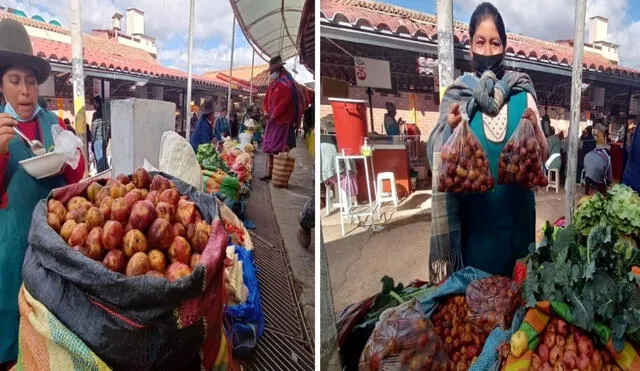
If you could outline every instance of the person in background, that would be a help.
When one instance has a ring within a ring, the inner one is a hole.
[[[76,170],[66,164],[60,174],[37,180],[31,177],[18,163],[34,156],[28,145],[15,132],[13,128],[17,128],[31,140],[39,140],[47,148],[53,147],[52,127],[58,126],[67,129],[64,121],[51,112],[38,105],[39,84],[44,83],[50,77],[51,69],[48,61],[34,55],[30,38],[24,26],[15,20],[3,19],[0,24],[0,90],[6,103],[0,110],[0,371],[9,370],[18,358],[18,330],[19,326],[18,293],[22,282],[21,269],[28,244],[28,237],[33,211],[39,201],[47,198],[52,189],[79,182],[84,174],[85,161],[82,155]]]
[[[95,99],[95,111],[92,117],[91,131],[87,133],[87,139],[91,136],[92,142],[87,140],[87,143],[92,143],[92,147],[96,163],[97,172],[100,173],[108,169],[109,167],[106,151],[108,140],[110,135],[108,126],[103,119],[102,112],[102,100],[98,95]]]
[[[552,135],[551,130],[552,129],[551,122],[550,118],[548,114],[547,107],[545,107],[545,113],[542,117],[540,122],[542,130],[544,134],[547,138]]]
[[[606,194],[607,188],[612,182],[612,171],[611,160],[607,145],[602,145],[586,154],[584,159],[585,179],[585,191],[586,195],[593,195],[594,189],[602,194]]]
[[[627,147],[628,156],[626,166],[623,175],[622,183],[630,187],[640,194],[640,130],[636,127],[635,131],[632,135]]]
[[[296,143],[295,132],[295,124],[299,122],[303,114],[303,109],[302,105],[303,99],[301,90],[291,75],[285,68],[281,57],[277,54],[269,62],[269,83],[263,106],[266,122],[262,147],[262,151],[269,155],[267,163],[266,175],[260,179],[265,182],[271,180],[273,168],[273,156],[281,152],[286,152],[295,147]]]
[[[306,144],[308,150],[313,157],[314,155],[315,133],[315,107],[313,101],[310,106],[305,110],[303,118],[303,131]]]
[[[62,121],[64,121],[65,125],[68,129],[69,130],[74,133],[75,136],[76,134],[76,133],[75,129],[68,118],[66,118]]]
[[[493,179],[498,179],[498,165],[500,154],[522,119],[528,119],[534,126],[534,138],[542,149],[542,158],[548,158],[548,147],[546,138],[539,124],[536,93],[530,77],[523,73],[505,70],[504,59],[508,41],[504,23],[499,11],[492,4],[485,2],[476,7],[469,22],[470,50],[474,74],[462,75],[447,87],[440,108],[440,117],[429,139],[427,149],[431,167],[438,163],[436,156],[440,155],[440,143],[446,143],[456,127],[462,123],[465,115],[469,118],[470,131],[474,133],[486,153]],[[430,281],[438,282],[467,265],[490,273],[511,277],[516,260],[525,257],[529,252],[529,245],[535,242],[536,218],[536,204],[533,190],[513,185],[496,184],[491,192],[472,194],[444,193],[434,192],[432,200],[432,215],[429,265]]]
[[[579,182],[581,181],[581,174],[584,167],[584,159],[586,154],[596,149],[597,145],[595,138],[593,135],[593,126],[587,126],[583,132],[580,138],[579,143],[578,158],[577,165],[577,177],[576,181]]]
[[[211,144],[214,138],[213,127],[213,114],[214,108],[212,100],[206,100],[202,106],[200,117],[196,124],[190,139],[190,141],[193,149],[197,154],[198,146],[202,144]]]
[[[556,169],[560,169],[562,164],[561,153],[561,144],[560,139],[555,130],[551,125],[549,128],[549,134],[550,134],[547,138],[548,145],[549,151],[549,158],[557,154],[554,160],[550,164],[545,164],[546,170]]]
[[[213,138],[220,142],[224,138],[230,135],[231,131],[229,121],[227,117],[227,110],[224,106],[221,111],[219,116],[215,119],[213,133]]]
[[[387,102],[386,105],[387,112],[384,116],[384,125],[387,136],[391,136],[400,135],[400,125],[404,124],[402,118],[396,119],[395,117],[397,113],[395,105],[391,102]]]
[[[239,133],[239,129],[238,114],[235,108],[234,107],[231,111],[229,120],[230,126],[230,134],[232,138],[237,138]]]

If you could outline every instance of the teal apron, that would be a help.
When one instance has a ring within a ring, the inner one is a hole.
[[[523,92],[510,97],[508,108],[507,130],[504,140],[500,143],[493,143],[486,138],[481,111],[475,113],[471,121],[471,128],[487,153],[491,172],[495,182],[494,190],[486,193],[463,195],[459,196],[460,206],[460,219],[462,227],[462,252],[464,265],[474,267],[492,274],[497,274],[511,277],[516,260],[527,255],[529,244],[535,241],[535,198],[532,190],[513,185],[498,185],[497,181],[499,157],[503,147],[515,131],[527,106],[527,94]]]
[[[9,144],[10,159],[4,175],[4,179],[8,195],[8,206],[0,211],[0,364],[16,360],[18,355],[18,329],[19,323],[18,300],[18,291],[22,282],[21,273],[24,257],[28,244],[28,235],[31,224],[33,210],[39,200],[46,198],[52,189],[65,185],[64,176],[57,176],[39,180],[32,177],[19,165],[19,161],[32,157],[32,152],[20,137],[16,136]],[[54,144],[51,131],[51,127],[58,124],[57,118],[49,112],[43,110],[38,116],[37,122],[40,127],[40,132],[36,131],[37,139],[41,140],[46,148],[50,148]]]

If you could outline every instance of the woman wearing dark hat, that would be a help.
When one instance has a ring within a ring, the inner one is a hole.
[[[267,122],[265,127],[262,151],[270,155],[267,164],[267,175],[260,180],[266,181],[270,180],[273,168],[273,155],[294,148],[296,143],[295,132],[295,126],[301,120],[303,113],[303,95],[298,85],[290,74],[284,67],[285,65],[280,56],[276,56],[270,59],[269,65],[270,81],[265,98],[263,107],[266,117]]]
[[[204,102],[201,111],[201,116],[196,125],[190,140],[193,149],[197,152],[198,146],[202,144],[207,144],[211,143],[214,137],[213,122],[213,114],[214,110],[213,103],[210,99]]]
[[[46,81],[50,73],[50,64],[45,60],[34,56],[30,40],[25,28],[17,21],[4,19],[0,23],[0,90],[7,105],[0,108],[0,363],[0,370],[7,369],[18,357],[18,331],[19,317],[17,297],[21,281],[21,270],[28,243],[27,237],[31,222],[32,213],[38,201],[47,197],[51,189],[80,181],[84,172],[84,162],[82,158],[76,170],[66,166],[60,175],[38,180],[27,174],[18,162],[34,156],[27,144],[15,133],[14,128],[18,128],[32,140],[39,140],[47,149],[53,145],[52,128],[57,125],[64,127],[64,122],[53,114],[38,105],[38,85]]]

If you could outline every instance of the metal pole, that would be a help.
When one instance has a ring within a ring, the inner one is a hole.
[[[627,155],[628,154],[627,149],[627,144],[628,126],[630,111],[631,100],[633,88],[630,85],[628,89],[627,104],[627,109],[625,117],[623,136],[623,143],[622,149],[623,147],[622,169],[622,173],[624,172],[628,158]],[[622,177],[623,173],[621,176]]]
[[[454,82],[454,57],[453,34],[453,11],[452,0],[437,0],[437,24],[438,46],[438,66],[440,102],[447,87]]]
[[[321,249],[320,266],[321,274],[320,278],[321,282],[320,286],[321,330],[320,334],[321,340],[321,370],[341,370],[337,333],[335,318],[333,307],[332,292],[328,266],[326,249],[324,244],[322,231],[320,234],[320,243]]]
[[[255,50],[254,48],[252,55],[252,64],[251,71],[250,86],[250,90],[249,105],[252,105],[253,101],[252,98],[253,98],[252,94],[253,86],[254,70],[255,54]]]
[[[227,114],[230,118],[232,103],[231,97],[232,93],[233,61],[234,57],[235,37],[236,19],[234,14],[233,21],[232,33],[231,48],[231,54],[229,72],[229,83],[228,87],[227,108]]]
[[[371,131],[373,134],[374,130],[375,132],[374,123],[373,111],[372,100],[373,91],[371,87],[367,88],[367,92],[369,105],[370,115],[370,121]]]
[[[76,133],[82,140],[82,150],[85,166],[85,175],[88,171],[87,141],[86,128],[85,88],[84,81],[85,78],[83,64],[83,52],[81,22],[81,0],[70,0],[71,14],[71,26],[72,60],[72,73],[74,104],[74,113]]]
[[[566,199],[565,218],[568,224],[572,223],[572,218],[575,205],[575,191],[577,171],[577,160],[578,146],[581,104],[583,58],[585,21],[586,9],[586,0],[576,0],[575,26],[572,74],[571,105],[571,117],[569,129],[568,165],[567,169],[566,190]]]
[[[190,130],[191,122],[190,124],[191,110],[192,88],[192,64],[193,44],[193,40],[195,21],[194,22],[195,12],[195,0],[190,0],[189,36],[188,34],[188,72],[187,89],[185,111],[186,135],[186,139],[189,140],[190,138]]]

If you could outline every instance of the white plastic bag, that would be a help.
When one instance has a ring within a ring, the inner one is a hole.
[[[72,169],[76,169],[78,167],[82,152],[77,150],[82,147],[82,141],[75,135],[71,131],[63,129],[61,126],[56,125],[51,128],[55,148],[53,152],[65,155],[65,163],[69,165]]]

